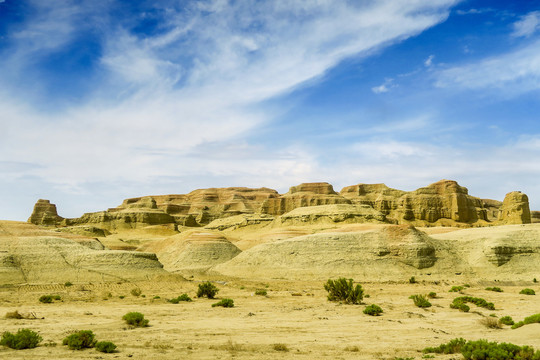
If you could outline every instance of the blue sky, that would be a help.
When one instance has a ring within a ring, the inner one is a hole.
[[[383,183],[398,189],[413,190],[444,178],[457,180],[471,195],[502,200],[506,193],[517,189],[529,195],[532,209],[540,208],[540,0],[518,1],[413,0],[405,1],[274,0],[140,1],[0,0],[0,219],[26,220],[37,198],[46,198],[57,204],[60,216],[73,217],[114,206],[125,198],[153,194],[186,193],[197,188],[237,186],[268,187],[284,192],[300,182],[329,181],[337,189],[359,183]]]

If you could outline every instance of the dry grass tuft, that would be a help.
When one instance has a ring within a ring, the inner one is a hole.
[[[275,343],[277,344],[273,344],[272,346],[275,351],[286,352],[290,351],[289,350],[289,349],[285,344],[281,343]]]
[[[486,317],[479,320],[480,323],[488,328],[493,329],[501,329],[503,328],[503,324],[501,323],[499,319],[492,317]]]

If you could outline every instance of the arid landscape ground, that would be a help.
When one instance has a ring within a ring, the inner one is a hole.
[[[211,189],[215,196],[199,195],[187,205],[163,204],[163,199],[139,198],[126,200],[121,207],[75,219],[61,219],[52,203],[40,200],[28,222],[0,221],[0,327],[3,332],[27,328],[38,332],[44,339],[38,348],[17,351],[0,346],[0,359],[99,359],[110,358],[161,359],[269,359],[278,358],[323,359],[460,359],[462,355],[424,355],[421,350],[459,338],[508,342],[540,349],[539,324],[535,322],[516,329],[496,323],[502,316],[511,316],[516,322],[540,312],[537,295],[519,294],[524,287],[540,291],[536,278],[540,279],[540,224],[532,222],[525,195],[510,192],[504,203],[470,197],[457,183],[445,181],[406,195],[378,185],[371,190],[384,193],[354,202],[335,193],[328,184],[305,184],[291,188],[290,195],[271,195],[272,211],[255,212],[245,204],[268,203],[256,197],[245,197],[246,189]],[[351,278],[364,287],[363,303],[354,305],[328,301],[325,281],[342,277]],[[69,350],[61,341],[76,330],[92,330],[99,341],[112,341],[119,348],[110,355],[91,350]],[[471,304],[469,313],[449,307],[458,296],[478,297],[494,304],[493,311]],[[127,312],[141,312],[149,322],[149,327],[131,328],[121,318]],[[220,289],[215,299],[196,298],[198,285],[209,280]],[[431,294],[431,308],[418,308],[409,296]],[[379,317],[362,313],[369,304],[378,304],[384,311]],[[224,297],[235,300],[233,308],[211,307]],[[58,295],[60,299],[47,304],[38,301],[42,295]],[[193,302],[167,302],[185,293]],[[200,210],[199,214],[177,214],[182,207]],[[499,287],[501,292],[490,291],[486,287]],[[449,291],[456,286],[463,287],[457,292]],[[223,211],[234,207],[234,214]],[[16,310],[22,318],[13,318]]]

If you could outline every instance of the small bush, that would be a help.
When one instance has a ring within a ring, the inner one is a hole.
[[[95,345],[96,350],[105,353],[113,353],[117,347],[114,343],[106,341],[100,341],[102,342],[97,342]]]
[[[423,350],[424,353],[428,353],[449,354],[453,354],[461,352],[461,350],[466,343],[466,340],[462,338],[458,338],[451,340],[449,343],[445,344],[441,344],[440,346],[436,347],[428,347]]]
[[[38,333],[33,331],[29,329],[18,329],[17,333],[13,334],[9,332],[4,332],[0,341],[0,345],[6,346],[10,348],[18,350],[34,348],[42,341],[42,337]]]
[[[508,316],[503,316],[505,317],[501,317],[499,320],[502,324],[512,326],[510,325],[514,325],[514,321],[513,321],[512,317]]]
[[[132,296],[139,297],[142,293],[141,289],[137,288],[133,288],[130,292]]]
[[[432,306],[432,304],[428,301],[424,295],[412,295],[408,298],[412,299],[415,305],[416,306],[422,308],[427,308]]]
[[[429,292],[427,296],[432,299],[436,298],[437,296],[438,295],[434,292]]]
[[[324,283],[324,288],[328,293],[328,297],[327,297],[329,301],[341,301],[347,304],[358,304],[362,302],[363,296],[364,291],[361,285],[357,284],[355,287],[353,284],[353,280],[351,279],[340,278],[336,280],[329,279],[325,285]]]
[[[276,351],[284,352],[288,352],[289,351],[288,347],[284,344],[280,343],[275,343],[277,344],[273,344],[273,349]]]
[[[520,291],[520,294],[531,295],[535,295],[535,291],[534,290],[529,288],[525,288]]]
[[[12,312],[8,312],[5,314],[5,318],[8,319],[22,319],[24,318],[23,315],[18,312],[18,310],[16,310]]]
[[[485,299],[481,298],[477,298],[469,296],[461,296],[463,297],[458,297],[454,299],[452,303],[450,305],[451,308],[455,309],[459,309],[463,312],[461,305],[467,303],[465,302],[469,302],[481,307],[491,310],[495,310],[494,304],[486,301]]]
[[[67,287],[71,287],[73,284],[71,282],[67,281],[68,282],[65,282],[64,286]]]
[[[85,348],[90,348],[94,347],[95,343],[96,343],[95,336],[91,330],[81,330],[70,335],[63,339],[63,345],[67,345],[69,349],[74,350],[81,350]]]
[[[528,317],[527,317],[522,321],[520,321],[516,323],[512,326],[512,329],[515,329],[523,326],[529,324],[536,323],[540,323],[540,313],[538,314],[532,315]]]
[[[50,295],[42,295],[39,299],[40,302],[43,303],[52,303],[53,301],[53,297]]]
[[[178,304],[180,302],[191,302],[192,300],[187,294],[183,294],[175,298],[169,300],[167,301],[174,304]]]
[[[495,329],[500,329],[503,327],[502,324],[499,319],[491,317],[486,317],[479,320],[480,323],[488,328]]]
[[[373,316],[377,316],[381,314],[383,312],[382,308],[375,304],[374,304],[367,306],[363,311],[363,313],[369,315]]]
[[[488,342],[487,340],[467,341],[461,338],[452,340],[447,344],[443,344],[438,347],[424,349],[424,353],[437,353],[452,354],[461,353],[465,360],[487,360],[492,359],[509,360],[513,359],[528,360],[535,360],[540,359],[540,351],[535,352],[533,348],[528,346],[520,346],[509,343]]]
[[[124,295],[120,295],[119,298],[119,299],[123,299],[126,297]]]
[[[487,287],[485,290],[497,292],[503,292],[503,290],[501,288],[497,287]]]
[[[451,292],[460,292],[465,288],[462,286],[452,286],[452,288],[448,291]]]
[[[409,277],[409,282],[410,284],[414,284],[417,283],[417,282],[414,276],[413,275],[410,279]]]
[[[216,303],[212,304],[212,307],[221,307],[230,308],[234,307],[234,301],[231,299],[225,298],[220,301]]]
[[[267,296],[267,291],[264,289],[258,289],[255,291],[255,295],[263,296]]]
[[[148,326],[149,320],[145,319],[143,314],[139,312],[130,312],[126,314],[121,318],[127,323],[127,324],[133,327],[144,327]]]
[[[209,281],[208,281],[198,285],[197,298],[206,297],[209,299],[214,299],[215,295],[218,293],[219,289]]]

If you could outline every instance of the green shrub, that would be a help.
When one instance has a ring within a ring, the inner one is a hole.
[[[502,324],[509,325],[514,325],[514,321],[513,321],[512,317],[508,316],[503,316],[505,317],[501,317],[499,320]]]
[[[437,296],[438,295],[434,292],[429,292],[427,296],[432,299],[436,298]]]
[[[481,298],[477,298],[469,296],[461,296],[463,297],[458,297],[454,299],[452,303],[450,305],[451,308],[455,309],[459,309],[462,311],[463,306],[460,305],[467,303],[465,302],[469,302],[481,307],[491,310],[495,310],[494,304],[486,301],[485,299]]]
[[[258,289],[255,291],[255,295],[263,296],[267,296],[267,291],[264,289]]]
[[[174,304],[178,304],[180,302],[191,302],[192,300],[187,294],[183,294],[175,298],[169,300],[167,301]]]
[[[197,298],[206,297],[209,299],[214,299],[215,296],[219,290],[218,288],[209,281],[208,281],[198,285]]]
[[[353,280],[351,279],[340,278],[336,280],[329,279],[325,285],[324,283],[324,288],[328,293],[328,297],[327,297],[329,301],[339,301],[343,302],[347,304],[358,304],[362,302],[363,296],[364,291],[361,285],[357,284],[355,287],[353,284]]]
[[[212,304],[212,307],[221,307],[230,308],[234,307],[234,301],[231,299],[225,298],[220,301],[216,303]]]
[[[469,341],[462,348],[461,353],[466,360],[475,359],[481,360],[484,359],[519,359],[521,360],[537,358],[540,356],[540,352],[535,356],[533,348],[526,346],[521,347],[517,345],[506,343],[489,342],[486,340],[478,340],[476,341]]]
[[[540,323],[540,313],[538,314],[532,315],[528,317],[527,317],[522,321],[515,323],[512,327],[512,329],[518,328],[525,325],[535,323]]]
[[[417,283],[417,282],[414,276],[413,275],[410,279],[409,277],[409,283],[412,284]]]
[[[485,290],[497,292],[503,292],[503,290],[501,288],[497,287],[487,287]]]
[[[67,287],[71,287],[73,284],[71,282],[67,281],[68,282],[65,282],[64,286]]]
[[[144,327],[148,326],[149,320],[145,319],[143,314],[138,312],[130,312],[126,314],[121,318],[127,323],[127,324],[133,327]]]
[[[373,316],[377,316],[381,314],[383,312],[382,308],[375,304],[374,304],[367,306],[363,311],[363,313],[369,315]]]
[[[130,292],[132,296],[139,297],[142,293],[141,289],[137,288],[133,288]]]
[[[96,350],[105,353],[113,353],[117,347],[114,343],[106,341],[100,341],[102,342],[97,342],[95,345]]]
[[[85,348],[90,348],[94,347],[95,343],[96,343],[95,336],[91,330],[82,330],[71,334],[63,339],[63,345],[67,345],[69,349],[74,350],[81,350]]]
[[[452,354],[461,353],[465,360],[509,360],[513,359],[526,360],[536,360],[540,359],[540,351],[535,352],[533,348],[528,346],[520,346],[508,343],[487,342],[487,340],[467,341],[461,338],[452,340],[447,344],[443,344],[438,347],[424,349],[424,353],[435,353]]]
[[[412,299],[415,305],[416,306],[422,308],[427,308],[432,306],[432,304],[428,301],[424,295],[412,295],[408,298],[411,299]]]
[[[466,340],[462,338],[458,338],[451,340],[449,343],[445,344],[441,344],[440,346],[436,347],[428,347],[423,350],[424,353],[430,353],[449,354],[453,354],[461,352],[461,350],[466,343]]]
[[[40,302],[43,303],[52,303],[53,301],[53,297],[50,295],[42,295],[39,299]]]
[[[534,290],[529,288],[525,288],[520,291],[520,294],[531,295],[535,295],[535,291]]]
[[[448,291],[451,292],[460,292],[465,288],[462,286],[452,286],[452,288]]]
[[[29,329],[18,329],[17,333],[13,334],[9,332],[4,332],[0,341],[0,345],[6,346],[10,348],[18,350],[34,348],[42,341],[42,337],[38,333],[33,331]]]

